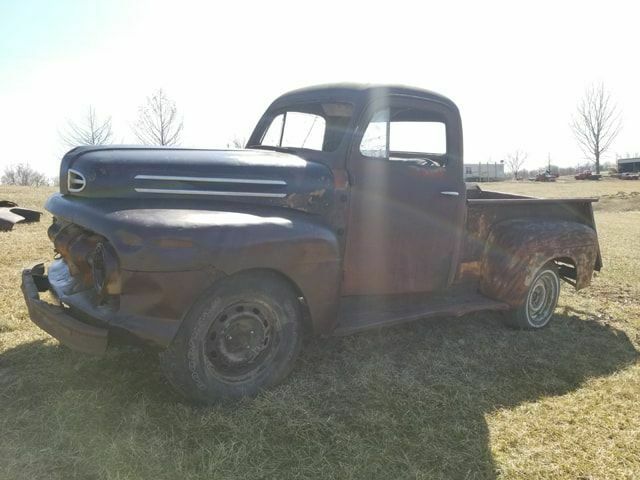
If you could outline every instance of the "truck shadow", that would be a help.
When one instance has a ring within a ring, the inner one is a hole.
[[[144,425],[145,440],[167,450],[166,455],[173,455],[176,443],[209,452],[212,443],[243,446],[252,463],[278,467],[281,479],[291,477],[308,463],[319,466],[318,475],[327,478],[400,478],[424,475],[440,478],[495,478],[497,474],[491,452],[486,417],[499,409],[507,409],[545,397],[563,395],[579,388],[588,379],[606,376],[634,364],[640,357],[626,334],[612,326],[559,313],[551,327],[537,333],[505,329],[494,314],[478,314],[459,319],[436,319],[350,337],[310,340],[288,382],[253,399],[207,407],[188,406],[171,392],[158,373],[154,355],[131,349],[118,349],[101,360],[76,354],[49,342],[31,342],[0,353],[0,401],[6,408],[2,415],[20,417],[29,409],[37,422],[56,422],[56,427],[93,436],[113,435],[114,428],[127,429],[127,416],[142,409]],[[17,434],[12,435],[12,442],[23,443],[13,450],[28,452],[47,440]],[[188,432],[187,438],[175,440],[174,431]],[[67,411],[68,418],[61,422],[60,411]],[[3,419],[5,426],[11,426],[11,420]]]
[[[319,397],[310,403],[324,415],[340,418],[357,432],[357,438],[371,449],[367,462],[370,472],[389,471],[390,452],[397,463],[398,478],[410,472],[430,472],[438,478],[495,478],[497,474],[491,452],[486,417],[500,409],[508,409],[549,396],[560,396],[576,390],[588,379],[609,375],[635,363],[640,357],[625,333],[602,323],[582,320],[570,313],[558,314],[550,328],[536,332],[516,331],[505,328],[495,314],[470,315],[460,320],[448,318],[422,322],[345,339],[320,341],[306,351],[297,377],[313,383]],[[347,447],[342,462],[358,452]]]

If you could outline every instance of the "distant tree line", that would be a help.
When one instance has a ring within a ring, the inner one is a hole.
[[[560,176],[572,176],[587,170],[595,170],[594,165],[590,162],[586,161],[586,162],[572,166],[559,166],[552,163],[551,164],[547,163],[540,167],[531,169],[524,168],[520,168],[516,176],[515,171],[510,168],[508,170],[512,175],[514,179],[526,179],[534,176],[544,171],[549,171],[549,173]],[[600,171],[606,171],[613,172],[617,171],[617,166],[615,162],[608,161],[600,163]],[[508,167],[509,163],[506,159],[505,163]]]
[[[41,186],[48,185],[49,181],[45,175],[35,170],[26,163],[20,163],[8,166],[4,170],[1,179],[1,183],[7,185],[30,186],[36,187]]]

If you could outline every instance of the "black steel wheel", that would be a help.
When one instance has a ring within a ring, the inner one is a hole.
[[[301,347],[302,335],[302,318],[300,305],[297,296],[291,287],[276,274],[267,272],[239,274],[219,283],[204,299],[195,305],[187,316],[171,346],[161,354],[161,366],[169,382],[187,397],[199,401],[209,403],[219,399],[232,398],[255,394],[283,380],[292,368]]]
[[[252,301],[242,301],[226,307],[210,325],[203,346],[205,355],[212,369],[216,371],[220,377],[230,382],[237,382],[242,381],[248,376],[255,375],[257,370],[269,363],[275,352],[280,339],[275,328],[276,323],[275,314],[268,306]]]
[[[539,329],[548,325],[552,318],[558,301],[560,290],[560,280],[556,265],[551,262],[542,267],[535,275],[527,292],[524,303],[518,308],[508,313],[507,319],[509,324],[517,328],[528,329]]]

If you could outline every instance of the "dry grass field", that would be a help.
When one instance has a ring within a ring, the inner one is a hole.
[[[476,314],[457,319],[443,318],[350,337],[311,340],[287,383],[253,399],[205,408],[189,405],[173,394],[158,372],[154,354],[123,347],[97,358],[71,352],[30,323],[19,288],[20,269],[36,261],[49,259],[53,253],[45,232],[52,218],[46,214],[40,224],[20,225],[0,236],[0,479],[196,479],[311,478],[334,479],[515,479],[549,478],[586,479],[640,479],[640,182],[605,180],[599,182],[501,183],[482,187],[539,196],[600,196],[596,216],[605,267],[589,289],[576,293],[565,285],[553,324],[541,332],[514,331],[503,327],[497,314]],[[12,199],[24,206],[40,208],[51,189],[0,188],[0,198]]]

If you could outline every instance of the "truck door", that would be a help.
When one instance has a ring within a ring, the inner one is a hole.
[[[462,172],[462,133],[457,110],[440,102],[405,96],[387,96],[371,103],[360,124],[347,163],[350,181],[349,218],[344,265],[343,295],[370,295],[436,291],[446,287],[453,278],[464,220],[465,188]]]

